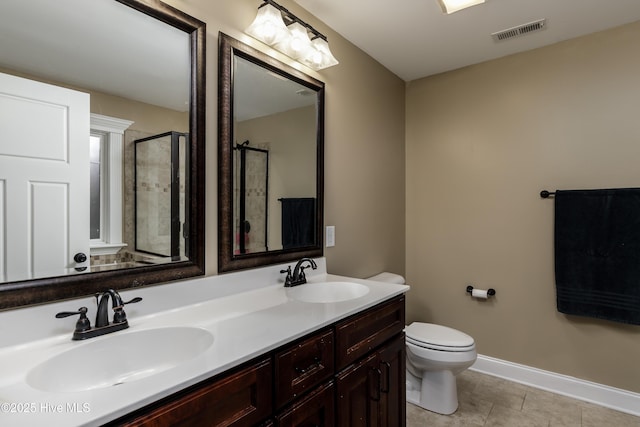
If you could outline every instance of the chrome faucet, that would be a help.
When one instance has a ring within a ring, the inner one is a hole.
[[[110,333],[128,328],[128,323],[124,309],[124,305],[141,301],[143,298],[137,297],[127,302],[123,302],[119,294],[113,288],[100,293],[95,294],[96,302],[98,306],[96,317],[95,326],[92,328],[89,320],[86,315],[87,311],[87,307],[82,307],[76,312],[63,312],[56,314],[55,318],[62,318],[79,314],[80,316],[73,335],[73,340],[82,340]],[[111,297],[113,313],[113,322],[109,324],[108,313],[108,305],[109,299]]]
[[[306,277],[303,269],[311,267],[314,271],[317,267],[317,264],[312,259],[308,258],[303,258],[295,264],[293,272],[292,273],[290,265],[286,270],[281,270],[281,273],[287,273],[284,286],[287,287],[291,287],[307,283],[306,282]],[[307,266],[302,266],[306,262],[310,264]]]

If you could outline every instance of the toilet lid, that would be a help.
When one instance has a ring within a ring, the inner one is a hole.
[[[454,351],[459,351],[473,348],[475,343],[472,337],[455,329],[440,325],[418,322],[414,322],[405,328],[405,332],[408,342],[421,346]]]

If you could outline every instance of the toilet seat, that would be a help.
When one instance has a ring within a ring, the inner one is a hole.
[[[475,347],[475,343],[472,337],[455,329],[440,325],[418,322],[414,322],[405,328],[406,342],[424,348],[442,351],[459,352],[472,351]]]

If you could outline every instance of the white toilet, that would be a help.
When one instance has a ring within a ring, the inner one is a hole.
[[[477,355],[473,338],[463,332],[447,327],[428,323],[414,322],[405,328],[407,357],[407,401],[434,412],[447,415],[455,412],[458,406],[456,375],[468,368],[475,362]]]
[[[407,357],[406,364],[407,401],[426,409],[438,413],[448,415],[454,413],[458,407],[456,376],[474,363],[477,357],[474,340],[469,335],[449,327],[428,323],[414,322],[405,328]],[[369,278],[376,281],[392,283],[405,284],[403,276],[385,272]]]

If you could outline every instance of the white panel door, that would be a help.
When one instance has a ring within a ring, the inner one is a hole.
[[[61,275],[89,266],[89,149],[90,119],[88,94],[30,80],[0,73],[0,213],[0,281],[13,281]],[[85,254],[86,262],[74,261],[75,254]]]

